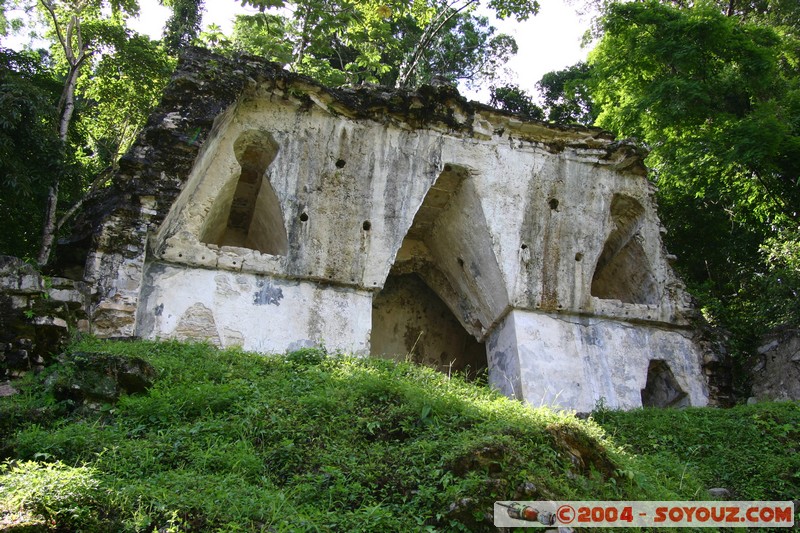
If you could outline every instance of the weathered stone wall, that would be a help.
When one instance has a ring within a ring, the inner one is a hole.
[[[701,364],[689,332],[643,323],[634,324],[603,318],[513,310],[489,342],[489,362],[491,383],[510,396],[523,398],[535,405],[562,405],[589,412],[602,399],[605,405],[628,409],[642,406],[652,361],[664,362],[676,380],[675,391],[663,390],[661,397],[670,392],[669,401],[649,404],[653,406],[706,405],[709,394],[702,376]],[[656,387],[664,387],[657,379]]]
[[[30,265],[14,257],[0,256],[0,381],[19,377],[28,371],[41,369],[52,360],[73,332],[88,330],[86,310],[89,300],[89,289],[84,283],[57,277],[44,277]]]
[[[155,262],[147,264],[137,318],[135,334],[148,338],[165,337],[183,340],[203,340],[219,346],[241,346],[249,350],[267,352],[291,350],[324,344],[326,348],[361,354],[368,354],[371,307],[371,292],[339,286],[326,286],[315,283],[234,271],[188,268],[163,262]]]
[[[390,276],[416,275],[452,313],[452,317],[477,343],[486,343],[490,380],[507,393],[534,403],[547,403],[588,411],[602,396],[610,406],[641,406],[643,397],[666,402],[706,403],[708,393],[702,369],[702,354],[690,337],[691,306],[667,261],[651,191],[637,148],[616,142],[602,130],[533,123],[476,103],[468,103],[451,87],[425,88],[413,94],[379,89],[330,90],[251,58],[235,61],[194,52],[185,57],[157,113],[125,161],[113,190],[95,201],[83,226],[93,235],[86,276],[97,287],[92,309],[93,331],[102,335],[201,338],[224,346],[237,344],[264,352],[322,343],[332,348],[369,354],[375,304],[392,298],[381,292]],[[422,319],[412,309],[397,310],[398,333]],[[374,332],[382,346],[405,345],[385,331]]]
[[[782,327],[776,329],[765,336],[754,360],[750,371],[752,383],[751,397],[753,401],[788,400],[800,400],[800,329],[790,327]]]
[[[370,352],[373,356],[413,361],[439,370],[446,373],[459,372],[473,378],[487,369],[486,350],[484,343],[479,342],[465,330],[447,306],[417,274],[389,275],[382,290],[374,297],[372,305],[371,333],[369,338]]]

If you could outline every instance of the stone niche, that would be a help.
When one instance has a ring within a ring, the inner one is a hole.
[[[508,395],[532,403],[589,411],[602,398],[609,407],[631,408],[645,405],[704,405],[709,401],[701,354],[690,327],[691,305],[669,265],[640,150],[597,129],[532,122],[464,99],[451,87],[424,87],[413,93],[378,88],[328,89],[253,58],[230,60],[196,50],[185,55],[158,111],[122,165],[109,196],[97,202],[85,277],[96,287],[91,316],[97,335],[193,339],[265,352],[277,352],[321,344],[332,350],[418,361],[446,371],[479,372],[488,367],[489,382]]]
[[[408,360],[435,368],[445,373],[458,372],[470,378],[474,378],[487,369],[485,344],[478,341],[466,331],[446,305],[426,283],[415,273],[396,275],[390,274],[383,288],[373,299],[372,328],[370,339],[370,354],[379,357],[385,357],[403,361]]]

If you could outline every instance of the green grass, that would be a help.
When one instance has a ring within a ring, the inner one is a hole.
[[[593,417],[607,432],[612,440],[640,458],[640,466],[664,477],[666,482],[690,475],[699,481],[702,487],[722,487],[731,491],[733,500],[787,501],[800,498],[800,402],[782,402],[739,406],[729,409],[691,408],[680,410],[648,409],[625,412],[601,410],[595,411]]]
[[[271,357],[178,342],[113,342],[85,339],[71,349],[145,358],[159,371],[154,385],[146,394],[123,397],[95,412],[53,398],[46,385],[55,381],[45,373],[16,385],[23,393],[0,401],[0,459],[8,460],[0,472],[0,514],[22,512],[39,518],[44,527],[74,531],[495,531],[489,514],[495,500],[658,500],[697,498],[709,486],[721,484],[751,498],[780,499],[798,493],[797,460],[786,451],[797,440],[797,404],[757,406],[728,411],[700,410],[618,413],[601,410],[597,415],[602,425],[545,409],[530,408],[484,388],[419,366],[374,359],[357,359],[310,349]],[[753,449],[770,439],[769,453],[731,472],[730,479],[714,477],[723,461],[711,451],[690,443],[738,429],[741,419],[756,428],[746,435]],[[712,419],[720,421],[705,435],[699,428]],[[684,435],[675,428],[695,427]]]

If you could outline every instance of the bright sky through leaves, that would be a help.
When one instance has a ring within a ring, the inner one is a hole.
[[[507,67],[511,72],[511,82],[516,83],[530,94],[536,94],[535,84],[547,72],[562,69],[586,58],[589,49],[581,48],[581,39],[589,24],[589,15],[577,16],[576,7],[561,0],[540,0],[541,7],[539,14],[522,23],[509,20],[494,22],[499,30],[514,36],[519,46],[519,53],[508,62]],[[241,6],[231,0],[207,0],[203,27],[216,23],[227,34],[231,33],[233,17],[237,14],[251,14],[258,11],[254,8]],[[140,0],[141,10],[140,20],[131,22],[132,29],[160,39],[165,22],[169,15],[169,9],[158,4],[158,0]],[[485,90],[474,92],[462,90],[469,98],[489,102],[488,86]]]

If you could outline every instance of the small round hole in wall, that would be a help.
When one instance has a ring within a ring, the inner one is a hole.
[[[179,253],[178,256],[180,258],[182,258],[182,253]]]
[[[583,257],[583,254],[579,252],[575,254],[575,261],[581,261]]]
[[[371,222],[368,220],[367,220],[363,222],[362,227],[364,231],[370,231],[371,229]]]
[[[457,258],[457,263],[458,261],[459,266],[463,268],[464,266],[464,261],[461,257]]]
[[[346,161],[342,159],[338,159],[335,164],[336,167],[338,168],[342,168],[346,165]]]
[[[307,221],[309,217],[308,217],[307,213],[303,212],[299,217],[302,222],[306,222]]]
[[[549,207],[553,210],[555,210],[557,209],[559,205],[559,201],[557,199],[553,198],[551,198],[548,202]]]
[[[522,244],[521,247],[522,250],[525,250],[529,247],[525,244]]]

